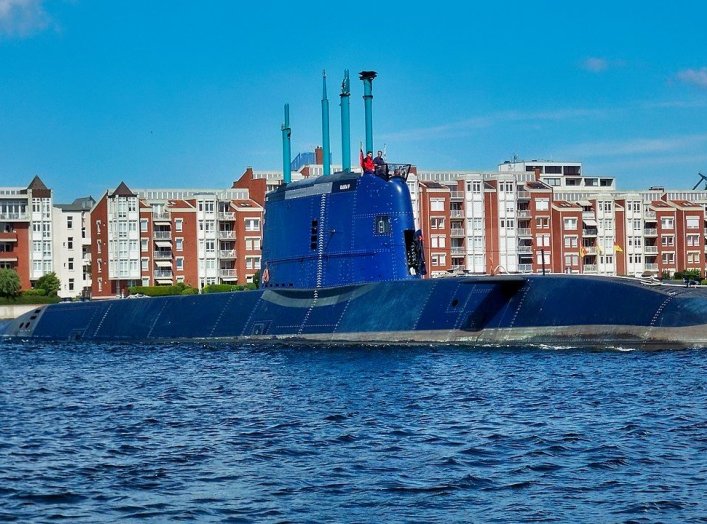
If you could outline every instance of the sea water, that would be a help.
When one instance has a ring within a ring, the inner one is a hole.
[[[45,521],[89,522],[194,520],[207,522],[707,522],[707,349],[672,351],[565,348],[492,348],[425,346],[349,346],[84,344],[0,342],[0,521],[34,522]]]

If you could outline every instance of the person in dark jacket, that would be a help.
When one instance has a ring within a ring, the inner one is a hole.
[[[383,157],[383,153],[379,150],[376,157],[372,160],[375,166],[375,174],[380,177],[387,178],[388,172],[387,165]]]

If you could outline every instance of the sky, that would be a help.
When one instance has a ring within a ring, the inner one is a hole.
[[[250,166],[257,170],[282,170],[283,105],[289,102],[293,156],[321,144],[322,73],[326,69],[333,164],[341,164],[339,92],[345,68],[351,72],[351,152],[354,163],[365,135],[360,70],[374,70],[379,74],[373,85],[374,148],[385,148],[388,160],[411,163],[427,170],[496,170],[498,164],[510,159],[583,162],[585,175],[616,177],[619,190],[644,189],[655,184],[674,189],[691,189],[707,166],[707,2],[585,1],[452,1],[423,4],[381,0],[377,2],[281,1],[83,0],[0,0],[0,186],[24,186],[39,174],[60,204],[88,194],[97,198],[123,181],[132,188],[227,188]]]

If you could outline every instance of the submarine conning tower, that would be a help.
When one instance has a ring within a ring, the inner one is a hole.
[[[261,288],[284,288],[306,289],[420,278],[425,273],[421,240],[415,231],[411,200],[406,181],[410,164],[389,164],[384,174],[355,173],[348,170],[330,175],[307,179],[285,184],[267,194],[261,272]],[[367,148],[372,149],[371,86],[375,73],[367,71],[360,74],[364,82]]]

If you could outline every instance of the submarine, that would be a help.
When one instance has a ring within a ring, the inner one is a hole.
[[[329,143],[324,132],[325,175],[292,182],[290,178],[290,134],[288,105],[282,127],[284,184],[266,195],[260,286],[257,290],[125,300],[116,299],[42,305],[0,327],[0,337],[11,340],[128,342],[225,341],[385,344],[423,343],[477,345],[551,345],[593,347],[707,347],[707,288],[653,285],[632,278],[559,274],[474,275],[425,278],[423,241],[415,227],[411,198],[406,181],[411,165],[389,163],[383,172],[353,172],[348,157],[348,71],[342,85],[342,142],[345,152],[342,172],[328,174]],[[373,150],[372,127],[372,82],[377,73],[366,70],[360,74],[364,89],[367,150]],[[328,111],[323,108],[323,128],[328,130]]]

